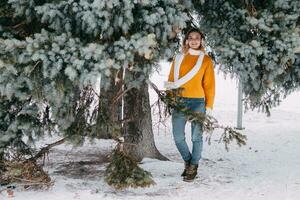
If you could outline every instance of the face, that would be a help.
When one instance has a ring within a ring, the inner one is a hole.
[[[195,49],[199,49],[201,45],[201,38],[202,40],[201,35],[197,32],[191,32],[188,37],[186,41],[186,43],[190,48]]]

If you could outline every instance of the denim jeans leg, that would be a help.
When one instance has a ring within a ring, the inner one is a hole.
[[[188,146],[185,139],[185,129],[186,121],[187,121],[185,116],[182,112],[174,110],[172,114],[172,121],[173,135],[175,142],[177,148],[181,155],[183,159],[183,160],[188,161],[191,159],[191,154],[189,150]]]
[[[191,126],[191,132],[192,148],[192,153],[191,164],[196,165],[198,164],[200,159],[201,159],[203,147],[203,138],[202,134],[203,134],[202,124],[198,122],[192,121]],[[205,113],[205,101],[203,98],[202,100],[196,101],[194,101],[191,105],[190,109],[195,112],[198,112]]]
[[[193,142],[192,151],[192,155],[191,164],[196,165],[200,162],[199,161],[201,158],[203,147],[202,127],[202,125],[198,123],[193,121],[191,124],[192,134],[192,144]]]

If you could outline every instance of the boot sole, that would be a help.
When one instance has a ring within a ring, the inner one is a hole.
[[[186,177],[183,177],[183,181],[188,182],[192,182],[198,177],[196,176],[192,179],[185,179],[188,177],[184,176]]]
[[[184,182],[192,182],[196,179],[183,179]]]

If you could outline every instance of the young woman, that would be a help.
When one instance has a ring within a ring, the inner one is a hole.
[[[200,112],[210,114],[213,107],[215,92],[215,84],[214,69],[212,60],[209,56],[205,54],[203,46],[204,36],[198,29],[194,28],[188,31],[183,41],[182,49],[182,53],[175,56],[171,68],[168,80],[165,84],[166,89],[180,89],[181,92],[175,98],[183,102],[185,108],[195,112]],[[176,146],[182,157],[185,164],[185,168],[182,174],[184,181],[193,181],[196,175],[197,175],[198,163],[201,158],[202,148],[203,148],[202,131],[202,125],[194,121],[191,122],[191,130],[192,150],[191,153],[185,139],[185,126],[188,119],[181,111],[173,110],[172,113],[172,131]]]

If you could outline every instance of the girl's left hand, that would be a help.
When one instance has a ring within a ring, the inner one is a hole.
[[[208,115],[212,116],[213,112],[212,114],[212,109],[208,107],[206,107],[206,115]]]

